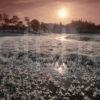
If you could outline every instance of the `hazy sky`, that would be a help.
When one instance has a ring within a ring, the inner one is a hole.
[[[82,19],[91,21],[97,23],[95,24],[100,24],[100,0],[0,0],[0,10],[1,14],[3,12],[10,14],[15,14],[21,17],[22,19],[25,16],[27,16],[31,18],[35,18],[41,21],[48,22],[53,23],[51,22],[55,22],[57,23],[61,21],[64,23],[69,23],[72,19],[76,20],[74,19],[79,19],[83,18]],[[62,7],[66,8],[69,13],[69,16],[65,19],[63,20],[59,19],[57,13],[59,9],[64,8]]]

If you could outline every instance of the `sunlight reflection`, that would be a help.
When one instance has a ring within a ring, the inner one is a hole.
[[[64,72],[63,68],[61,67],[60,67],[56,70],[61,74],[65,73]]]
[[[63,74],[67,73],[68,70],[66,65],[64,64],[66,63],[64,63],[60,65],[59,66],[58,62],[56,62],[55,67],[55,69],[58,73]]]
[[[66,36],[64,35],[59,37],[56,38],[56,39],[61,41],[63,41],[61,42],[66,41]]]

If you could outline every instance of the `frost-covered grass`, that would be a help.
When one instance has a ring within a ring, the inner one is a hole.
[[[83,41],[68,39],[66,39],[66,36],[62,34],[62,35],[57,34],[55,35],[51,34],[51,35],[26,36],[10,37],[4,37],[0,38],[0,91],[0,100],[90,100],[88,99],[99,100],[100,98],[100,52],[99,42],[97,41]]]

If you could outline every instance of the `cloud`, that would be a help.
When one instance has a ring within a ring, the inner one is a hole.
[[[0,5],[5,5],[3,6],[7,5],[5,6],[10,5],[15,5],[28,4],[41,5],[39,6],[52,2],[71,2],[84,3],[90,3],[88,4],[94,3],[98,3],[99,2],[100,4],[100,0],[2,0],[0,3]]]
[[[9,12],[7,13],[12,12],[20,10],[23,10],[31,8],[37,8],[42,6],[49,5],[51,3],[61,2],[64,3],[77,3],[81,5],[82,4],[83,6],[83,4],[87,5],[91,5],[92,3],[92,5],[99,4],[100,2],[100,0],[2,0],[0,3],[0,11]]]
[[[21,9],[19,10],[30,8],[30,7],[34,8],[38,7],[43,6],[46,4],[50,3],[54,0],[49,1],[49,2],[46,0],[2,0],[0,3],[0,9],[1,11],[5,11],[9,12],[10,11],[18,10]]]
[[[85,17],[86,21],[87,19],[91,20],[90,19],[98,23],[100,22],[100,16],[99,12],[100,6],[100,0],[1,0],[0,3],[0,13],[6,13],[12,15],[17,15],[21,17],[25,16],[34,17],[34,16],[40,18],[41,16],[45,19],[50,18],[47,20],[51,19],[52,21],[53,14],[52,16],[52,11],[54,10],[61,5],[62,7],[62,5],[66,6],[66,3],[68,7],[71,8],[73,14],[74,13],[75,13],[74,16],[75,14],[74,18],[78,18],[86,16]],[[51,12],[51,14],[48,14],[49,9]],[[37,12],[39,13],[34,13]]]

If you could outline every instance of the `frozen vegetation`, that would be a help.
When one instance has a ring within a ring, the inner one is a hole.
[[[100,100],[100,36],[93,36],[95,35],[89,36],[80,35],[60,34],[46,34],[42,35],[30,35],[11,37],[0,37],[0,100]]]

